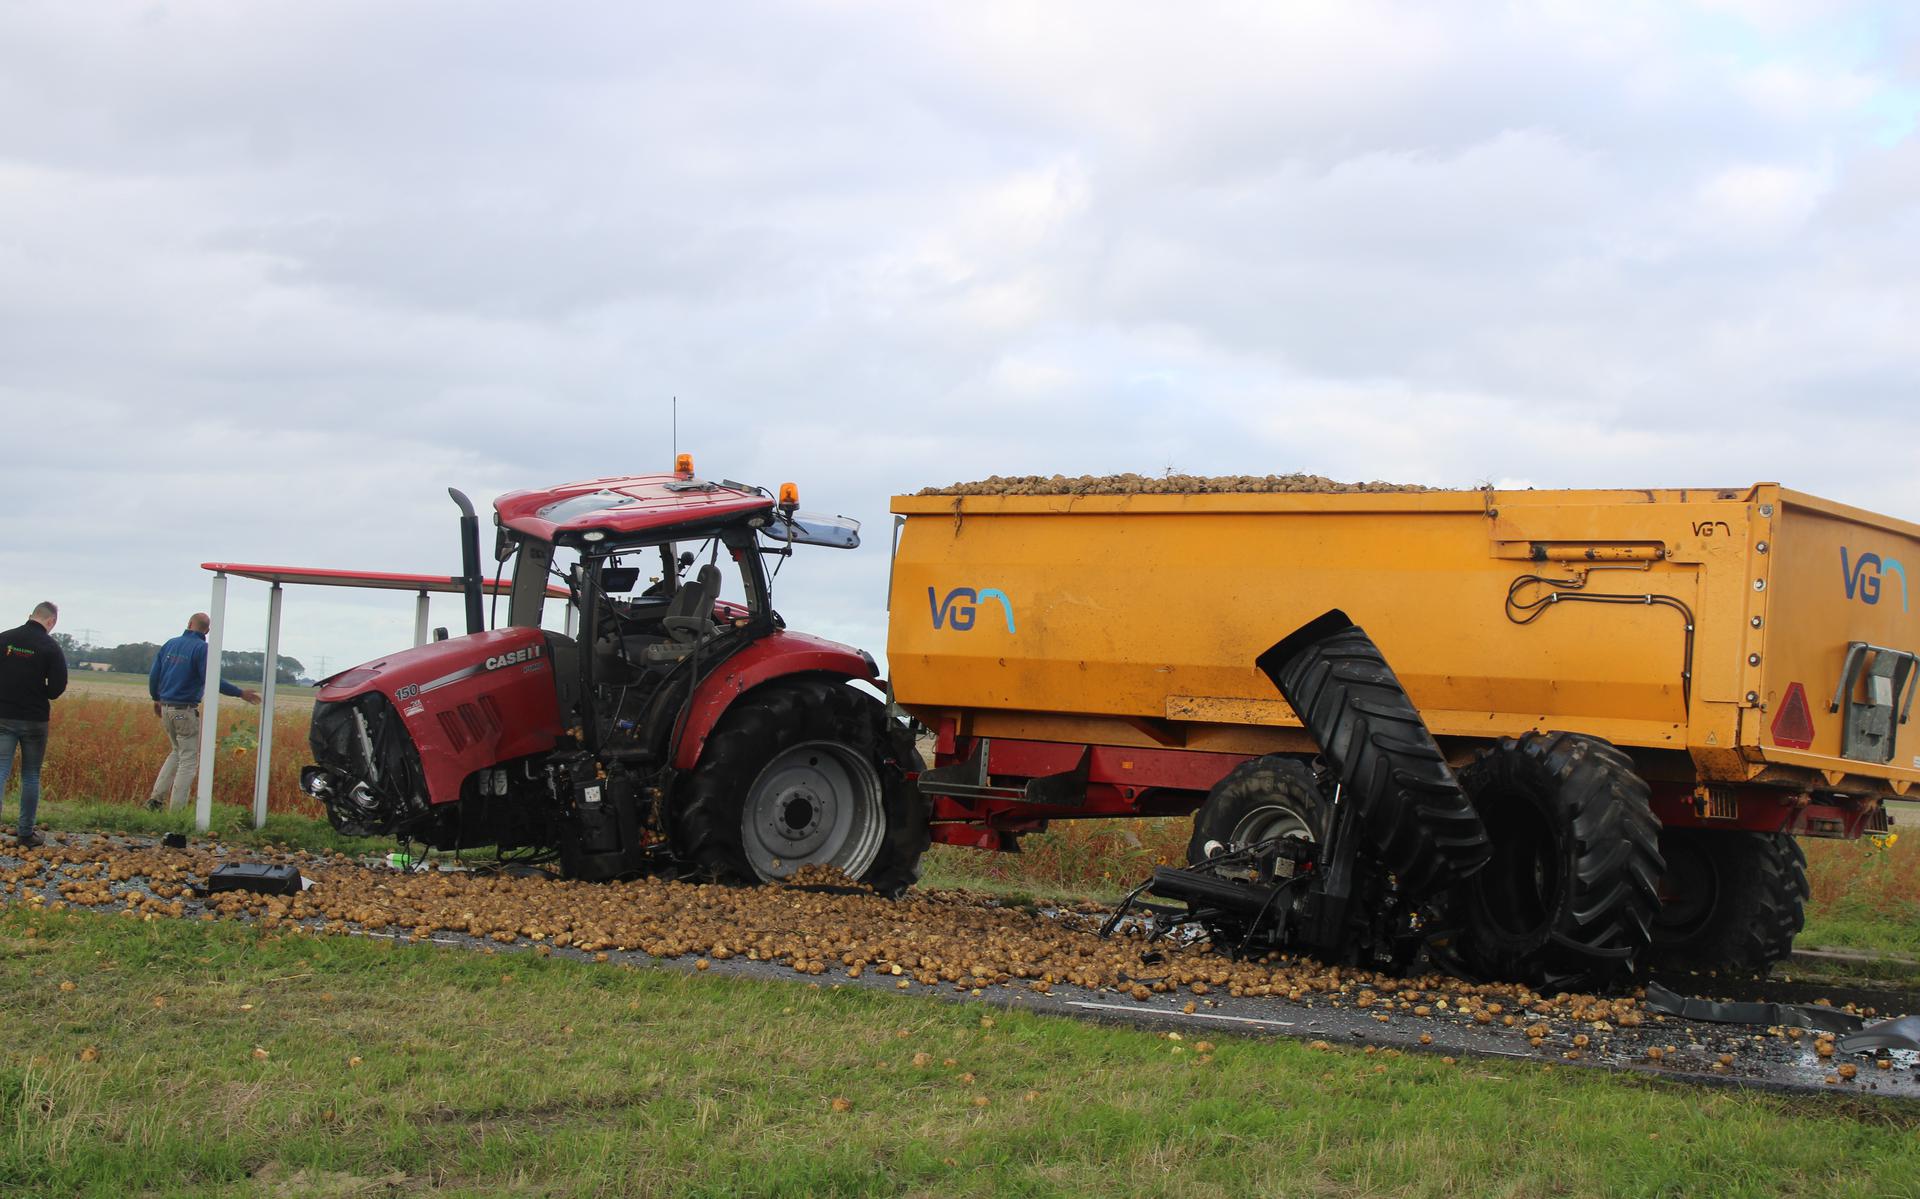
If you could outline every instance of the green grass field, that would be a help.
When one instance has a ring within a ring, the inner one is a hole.
[[[246,927],[9,909],[0,921],[0,1128],[0,1193],[26,1195],[536,1194],[841,1195],[1845,1195],[1911,1194],[1920,1166],[1916,1111],[1661,1085],[1566,1068],[1316,1051],[1298,1042],[1218,1039],[1211,1053],[1155,1035],[914,998],[338,938],[266,937]]]
[[[70,691],[79,694],[94,694],[139,700],[146,700],[148,676],[144,674],[106,671],[77,671],[70,672]],[[283,708],[292,705],[304,710],[310,709],[318,687],[281,683],[276,686],[276,707]],[[256,681],[247,681],[228,677],[243,686],[259,690],[261,685]],[[239,702],[224,698],[222,703]]]
[[[386,853],[398,847],[392,840],[377,838],[347,838],[335,832],[325,819],[291,814],[271,813],[266,829],[253,829],[251,809],[216,803],[211,810],[210,832],[216,840],[232,845],[251,846],[279,845],[291,849],[346,853],[351,856]],[[41,803],[36,822],[42,828],[59,832],[99,832],[148,836],[179,832],[195,836],[191,809],[176,813],[156,812],[125,804],[54,801]]]

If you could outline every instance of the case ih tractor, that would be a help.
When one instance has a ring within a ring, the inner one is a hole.
[[[571,878],[600,879],[658,870],[745,884],[783,878],[806,866],[832,867],[889,895],[912,885],[929,838],[927,808],[907,777],[917,766],[908,729],[854,681],[877,683],[876,662],[863,651],[786,629],[771,600],[772,570],[800,544],[857,547],[857,522],[799,514],[791,483],[776,497],[756,486],[698,479],[684,454],[672,474],[602,479],[504,495],[495,503],[496,560],[513,571],[505,625],[488,630],[482,615],[478,520],[460,492],[467,633],[389,655],[330,677],[319,691],[310,732],[316,763],[302,771],[302,788],[323,802],[333,825],[347,835],[394,835],[446,850],[493,846],[509,861],[557,860]],[[577,638],[544,630],[541,612],[554,574],[564,579],[579,620]],[[720,599],[725,569],[738,573],[743,601]]]

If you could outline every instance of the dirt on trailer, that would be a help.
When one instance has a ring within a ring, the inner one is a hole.
[[[1129,473],[1097,476],[993,476],[985,480],[921,489],[919,496],[1009,496],[1274,493],[1400,493],[1439,490],[1420,485],[1383,482],[1341,482],[1313,474],[1205,476],[1175,474],[1156,476]]]
[[[75,834],[29,851],[0,845],[0,901],[43,911],[116,911],[141,919],[246,920],[279,935],[368,935],[489,952],[518,951],[757,978],[785,977],[989,1002],[1032,1010],[1196,1032],[1285,1035],[1379,1051],[1527,1058],[1790,1090],[1846,1089],[1920,1099],[1920,1055],[1902,1051],[1855,1057],[1836,1053],[1832,1036],[1796,1028],[1706,1025],[1650,1010],[1643,995],[1542,994],[1513,983],[1476,983],[1436,974],[1402,978],[1277,955],[1235,960],[1203,944],[1148,940],[1137,927],[1102,938],[1106,909],[1014,905],[961,890],[913,891],[894,901],[821,871],[799,886],[733,887],[649,879],[595,884],[463,867],[404,871],[342,857],[299,852],[234,852],[211,842],[171,850],[143,838]],[[312,885],[294,896],[205,890],[214,869],[237,860],[293,864]],[[1862,1016],[1886,1014],[1862,1003],[1846,1005]]]

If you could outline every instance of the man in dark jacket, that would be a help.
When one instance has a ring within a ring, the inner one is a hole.
[[[23,625],[0,634],[0,799],[4,795],[17,747],[19,753],[21,782],[17,840],[22,847],[31,848],[45,843],[33,829],[39,800],[41,769],[48,741],[51,701],[63,694],[67,685],[67,667],[62,650],[50,635],[57,621],[57,608],[52,602],[40,602]]]

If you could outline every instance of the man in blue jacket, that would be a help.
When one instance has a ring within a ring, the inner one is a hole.
[[[31,848],[45,843],[34,828],[39,796],[41,767],[48,743],[51,701],[62,695],[68,683],[64,653],[50,635],[58,616],[54,603],[40,602],[21,627],[0,633],[0,797],[4,794],[17,747],[21,761],[21,782],[17,840],[22,847]]]
[[[192,615],[185,631],[162,646],[150,670],[149,689],[155,715],[159,717],[170,744],[170,751],[153,784],[147,804],[149,810],[159,810],[164,802],[170,812],[183,808],[198,771],[201,720],[200,709],[206,682],[207,633],[211,622],[205,612]],[[242,689],[220,677],[219,693],[239,698],[252,705],[261,702],[258,692]]]

